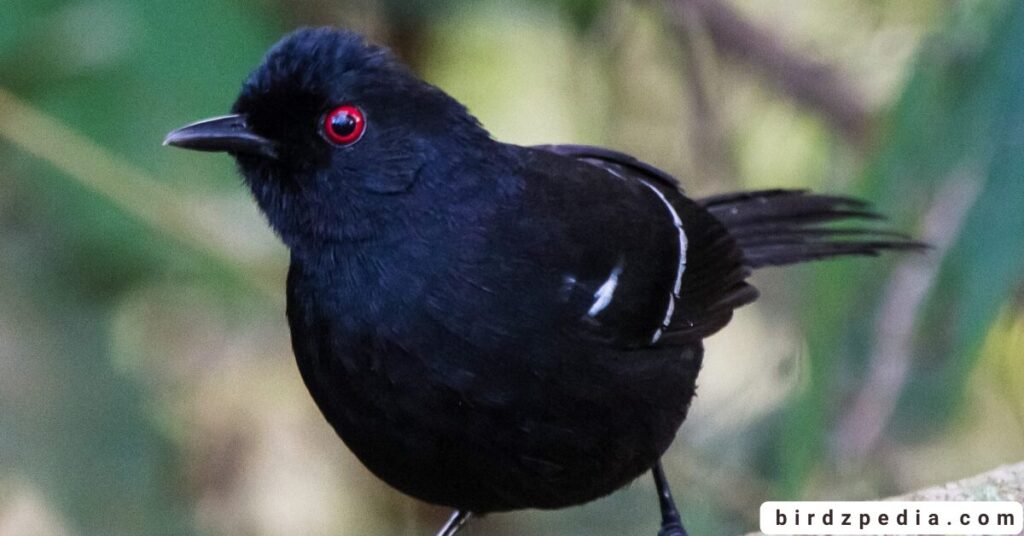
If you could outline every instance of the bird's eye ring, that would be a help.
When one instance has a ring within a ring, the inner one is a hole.
[[[351,105],[344,105],[334,108],[323,116],[322,131],[324,137],[333,144],[344,146],[352,145],[358,141],[365,132],[366,124],[365,117],[360,109]]]

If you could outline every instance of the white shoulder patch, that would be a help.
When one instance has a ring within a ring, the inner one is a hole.
[[[594,317],[606,308],[611,302],[622,271],[621,263],[615,266],[609,277],[598,289],[594,295],[595,301],[587,313],[589,317]]]

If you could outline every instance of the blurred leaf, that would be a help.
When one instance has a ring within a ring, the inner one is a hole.
[[[185,197],[149,176],[144,171],[110,154],[103,148],[36,110],[0,87],[0,138],[12,142],[22,149],[64,171],[68,177],[80,183],[125,212],[114,215],[120,218],[128,215],[185,245],[195,253],[213,260],[223,269],[246,281],[269,296],[276,297],[279,293],[238,265],[226,252],[227,246],[216,237],[215,229],[211,228],[216,223],[197,219]],[[120,239],[113,240],[109,234],[101,237],[112,244],[132,244],[135,240],[114,234]],[[55,134],[61,141],[58,145],[51,143],[48,134]]]
[[[389,18],[401,21],[417,20],[421,23],[433,19],[444,19],[469,9],[488,3],[499,6],[516,8],[514,4],[490,0],[464,0],[441,2],[437,2],[429,0],[385,0],[384,4],[389,12]],[[571,21],[577,30],[583,30],[590,26],[605,7],[607,0],[567,0],[545,1],[533,0],[534,3],[545,9],[558,11]]]
[[[193,155],[173,154],[159,145],[165,132],[188,121],[226,111],[241,82],[271,39],[254,11],[241,9],[231,0],[158,1],[94,0],[29,2],[14,0],[0,20],[0,85],[17,88],[24,100],[4,94],[0,103],[0,184],[5,194],[17,196],[3,235],[5,251],[14,243],[18,254],[2,263],[3,313],[16,315],[16,343],[25,347],[13,361],[18,379],[33,387],[12,401],[2,398],[0,459],[15,461],[14,474],[35,480],[63,512],[76,534],[188,534],[193,531],[190,498],[182,491],[172,448],[152,421],[147,387],[117,371],[109,351],[110,309],[120,292],[149,278],[161,278],[182,271],[214,276],[219,282],[248,277],[202,229],[180,191],[201,191],[220,182],[242,195],[228,158],[196,159]],[[180,190],[152,177],[156,175],[179,181]]]
[[[954,408],[968,375],[978,359],[980,345],[1015,286],[1024,278],[1024,157],[1024,39],[1024,4],[995,2],[1004,9],[971,13],[964,17],[966,41],[948,48],[944,55],[933,48],[925,51],[925,65],[902,99],[897,119],[908,117],[940,118],[942,124],[905,128],[897,123],[879,165],[867,179],[876,197],[897,210],[910,189],[930,189],[961,173],[975,174],[982,187],[942,265],[935,291],[925,309],[915,367],[897,427],[918,431],[942,421],[950,415],[935,408]],[[990,41],[985,45],[973,39],[979,23],[991,24]],[[928,408],[927,417],[913,408]]]
[[[1024,131],[1024,24],[1024,2],[995,2],[962,3],[947,33],[928,44],[919,57],[917,69],[890,118],[880,150],[861,183],[868,199],[876,200],[881,212],[897,216],[904,226],[920,214],[942,184],[961,173],[979,178],[983,186],[940,270],[936,291],[929,299],[919,323],[915,366],[893,426],[908,436],[934,430],[952,413],[977,358],[979,345],[1010,292],[1024,274]],[[810,387],[791,405],[785,437],[793,439],[780,446],[778,454],[789,495],[798,495],[822,457],[834,414],[840,411],[847,391],[864,372],[874,336],[873,315],[849,319],[842,314],[858,303],[879,304],[882,286],[877,265],[866,271],[855,261],[818,268],[813,290],[814,314],[808,328],[812,356]]]

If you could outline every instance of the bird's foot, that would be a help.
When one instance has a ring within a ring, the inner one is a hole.
[[[471,512],[463,510],[455,510],[445,525],[437,534],[437,536],[454,536],[467,522],[472,515]]]
[[[681,523],[675,522],[663,524],[659,531],[658,536],[688,536],[687,532]]]
[[[652,469],[652,471],[659,497],[659,501],[662,515],[661,529],[659,531],[658,536],[689,536],[682,523],[681,517],[673,499],[671,491],[660,462],[659,460]]]

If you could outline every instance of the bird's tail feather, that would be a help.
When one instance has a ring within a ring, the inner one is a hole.
[[[866,221],[883,219],[880,215],[871,211],[863,201],[847,197],[811,194],[806,191],[776,189],[725,194],[706,198],[698,201],[724,225],[742,250],[746,264],[752,268],[783,265],[842,256],[874,256],[885,250],[918,250],[927,246],[902,234],[863,226]],[[828,224],[845,221],[860,223],[852,227],[833,227]]]

